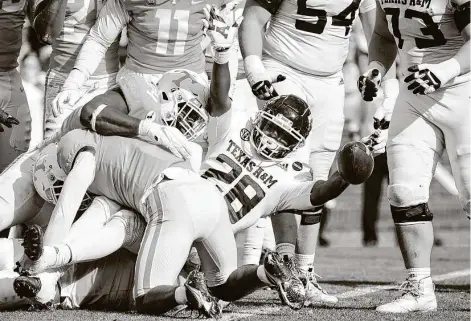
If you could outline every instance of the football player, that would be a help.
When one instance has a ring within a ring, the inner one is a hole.
[[[19,72],[16,68],[18,67],[18,59],[22,43],[22,33],[23,27],[26,17],[32,20],[34,1],[25,0],[15,1],[9,1],[4,1],[0,7],[0,127],[0,151],[1,155],[0,164],[0,172],[4,170],[20,153],[28,150],[32,137],[32,126],[31,115]],[[39,133],[34,132],[35,136]]]
[[[392,115],[387,146],[389,177],[388,196],[402,254],[408,274],[406,280],[400,288],[404,293],[400,298],[376,308],[379,312],[400,313],[437,310],[437,303],[431,278],[430,259],[434,238],[432,224],[433,216],[428,206],[430,182],[439,159],[446,149],[464,210],[469,218],[470,208],[470,91],[470,2],[465,0],[437,1],[403,1],[399,3],[388,1],[378,2],[375,30],[369,47],[370,75],[374,69],[379,79],[393,64],[398,50],[401,59],[400,71],[405,78],[400,87],[400,94]],[[370,77],[358,81],[364,86],[362,93],[364,98],[371,100],[377,87]]]
[[[201,45],[204,35],[203,20],[206,1],[187,0],[183,1],[170,1],[158,4],[151,0],[141,2],[114,0],[107,3],[101,11],[96,24],[92,29],[78,57],[73,70],[66,82],[66,88],[57,98],[54,103],[58,115],[67,104],[73,104],[80,96],[79,89],[82,85],[96,69],[98,61],[123,28],[127,25],[128,35],[128,42],[126,63],[118,75],[119,86],[123,93],[131,115],[143,119],[147,116],[148,112],[153,110],[155,104],[160,104],[160,98],[153,95],[155,85],[166,71],[180,68],[189,70],[198,74],[198,76],[207,81],[207,76],[205,72],[204,56]],[[235,0],[223,8],[223,12],[233,10],[239,0]],[[115,93],[109,92],[110,97]],[[217,5],[222,3],[217,0]]]
[[[258,99],[265,100],[279,94],[294,94],[306,100],[310,106],[313,119],[313,128],[306,146],[309,160],[301,160],[311,164],[314,179],[326,180],[341,141],[344,122],[344,82],[342,74],[342,68],[347,57],[352,23],[358,13],[368,41],[374,25],[375,0],[314,1],[296,0],[276,1],[248,0],[244,12],[245,19],[241,26],[239,37],[247,78],[253,92]],[[277,250],[290,257],[294,255],[302,274],[309,280],[307,306],[315,302],[334,303],[338,301],[336,297],[329,294],[318,285],[314,272],[314,257],[318,236],[322,207],[313,209],[316,215],[301,216],[300,223],[292,222],[293,216],[280,214],[272,218],[278,245]]]
[[[44,125],[44,138],[48,139],[59,130],[63,121],[73,108],[77,108],[96,96],[116,86],[116,76],[119,69],[118,48],[119,37],[115,37],[98,61],[95,69],[87,80],[82,85],[79,91],[80,98],[73,104],[69,104],[64,113],[59,117],[55,117],[52,112],[52,102],[60,91],[68,88],[65,81],[74,66],[75,61],[85,41],[87,35],[97,19],[98,14],[106,1],[90,0],[67,1],[49,0],[42,0],[39,4],[35,14],[34,27],[40,39],[52,45],[49,69],[46,79]]]

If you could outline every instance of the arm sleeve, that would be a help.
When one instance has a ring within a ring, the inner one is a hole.
[[[77,58],[74,68],[80,70],[87,78],[94,73],[109,47],[117,38],[121,33],[122,30],[130,20],[130,18],[121,0],[108,0],[100,12],[95,24],[91,29],[87,37]]]
[[[374,0],[362,0],[361,4],[360,2],[359,13],[363,13],[367,12],[376,8],[376,1]]]
[[[62,137],[58,145],[58,164],[67,175],[71,171],[78,153],[85,150],[92,151],[93,153],[96,151],[98,135],[89,131],[81,129],[73,130]]]
[[[207,126],[208,138],[208,154],[215,148],[220,144],[226,142],[231,132],[232,128],[232,108],[231,108],[221,116],[215,117],[209,116],[209,121]]]

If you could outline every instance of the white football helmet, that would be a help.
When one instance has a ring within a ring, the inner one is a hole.
[[[161,118],[165,124],[175,127],[181,131],[187,139],[191,141],[202,134],[208,122],[208,114],[205,108],[207,104],[209,96],[209,84],[200,76],[192,71],[181,69],[176,69],[165,73],[157,84],[158,95],[161,105]]]
[[[33,183],[37,192],[43,199],[49,203],[56,204],[67,176],[65,172],[60,167],[57,160],[57,143],[53,143],[46,146],[40,153],[35,163],[33,170]],[[87,209],[90,204],[92,199],[90,195],[87,192],[78,211],[83,211]]]

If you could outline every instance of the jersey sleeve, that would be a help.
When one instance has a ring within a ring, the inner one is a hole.
[[[307,181],[303,182],[295,181],[285,183],[283,191],[280,196],[279,201],[273,212],[277,212],[289,210],[306,210],[314,208],[310,200],[311,191],[314,185],[314,181]]]
[[[273,15],[277,12],[283,0],[255,0],[259,5],[268,11]]]
[[[82,129],[79,129],[71,131],[62,137],[58,145],[58,164],[67,175],[70,172],[73,166],[75,160],[78,153],[85,150],[93,151],[93,153],[96,149],[98,141],[97,142],[98,135],[92,132]]]
[[[218,146],[226,141],[231,133],[232,127],[232,117],[233,113],[232,108],[222,115],[218,117],[209,117],[207,128],[208,139],[207,137],[208,145],[208,154]]]
[[[376,8],[376,4],[375,0],[362,0],[360,4],[359,11],[359,13],[363,13],[367,12]]]
[[[122,30],[130,20],[130,17],[121,0],[108,0],[101,10],[94,26],[91,28],[89,33],[76,60],[74,68],[79,70],[86,75],[92,75],[95,71],[100,63],[110,45],[114,42],[121,33]]]

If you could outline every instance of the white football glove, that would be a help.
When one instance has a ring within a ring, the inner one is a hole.
[[[163,125],[160,125],[149,120],[144,120],[140,122],[139,133],[139,137],[146,141],[153,144],[162,146],[166,148],[176,156],[180,158],[187,159],[191,156],[191,150],[189,146],[189,142],[187,139],[177,128]]]
[[[57,95],[52,102],[52,110],[53,116],[57,118],[63,113],[65,109],[73,109],[76,104],[79,100],[81,96],[79,88],[67,88],[69,89],[64,89],[60,92]]]
[[[361,143],[362,142],[373,152],[374,156],[384,153],[386,150],[386,145],[388,138],[388,130],[391,118],[391,113],[386,111],[382,106],[378,108],[373,117],[374,121],[374,127],[375,131],[371,134],[361,139]]]
[[[378,69],[370,69],[361,76],[359,78],[357,82],[357,86],[364,101],[372,101],[377,95],[378,90],[381,82],[381,75]]]
[[[222,6],[219,9],[212,5],[207,4],[204,10],[205,17],[203,20],[203,25],[209,38],[211,39],[211,43],[215,51],[227,51],[233,44],[237,34],[238,28],[243,20],[242,16],[238,17],[236,21],[231,25],[226,22],[228,17],[234,15],[232,11],[236,8],[240,1],[241,0],[235,0]]]

